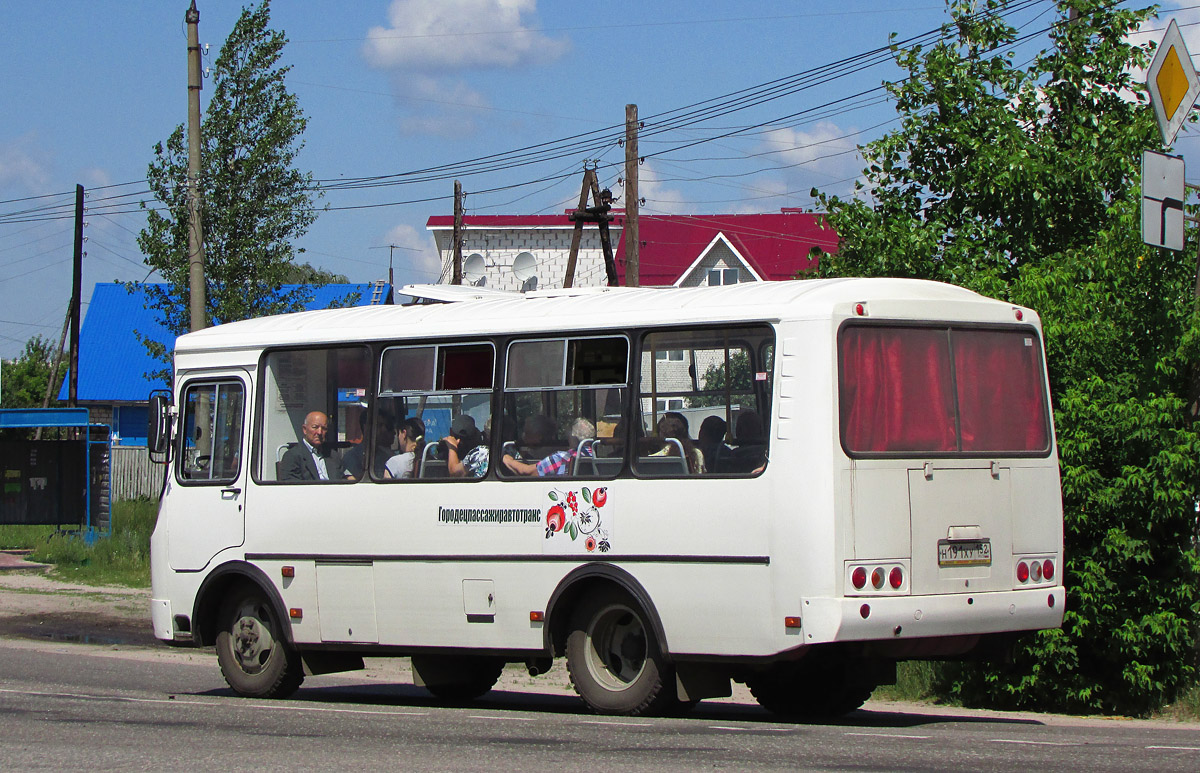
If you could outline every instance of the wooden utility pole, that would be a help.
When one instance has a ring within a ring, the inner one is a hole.
[[[206,289],[204,273],[204,258],[203,235],[201,217],[203,208],[200,184],[201,168],[201,129],[200,92],[202,84],[201,50],[198,38],[199,13],[193,0],[186,14],[188,57],[188,247],[189,279],[189,330],[196,331],[206,327]]]
[[[612,196],[610,191],[600,189],[594,168],[588,167],[585,162],[584,175],[578,209],[570,213],[570,218],[575,224],[564,277],[563,288],[569,288],[573,286],[575,272],[584,223],[597,223],[599,227],[604,257],[608,286],[617,286],[617,280],[614,260],[607,223],[614,218],[610,215]],[[589,194],[592,196],[593,206],[587,206]]]
[[[76,188],[72,294],[71,307],[70,372],[68,396],[69,406],[73,408],[77,406],[78,368],[79,358],[79,337],[80,319],[84,221],[84,189],[82,185],[77,184]]]
[[[462,285],[463,275],[462,249],[463,241],[463,195],[461,182],[455,179],[454,186],[454,209],[453,242],[453,262],[451,284]]]
[[[625,221],[624,228],[626,267],[626,286],[634,287],[639,286],[639,255],[640,249],[638,218],[639,210],[638,177],[639,158],[638,151],[638,109],[636,104],[626,104],[625,178]]]
[[[563,282],[563,288],[572,288],[577,261],[577,257],[581,242],[583,227],[583,221],[576,219],[573,231]],[[596,176],[593,169],[585,167],[583,179],[577,212],[581,212],[586,209],[593,182]]]

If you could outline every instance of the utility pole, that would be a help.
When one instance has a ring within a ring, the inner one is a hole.
[[[579,206],[569,217],[575,224],[564,277],[563,288],[569,288],[573,286],[576,263],[584,223],[596,223],[599,227],[604,257],[608,286],[617,286],[616,272],[608,226],[613,217],[610,213],[612,197],[611,191],[607,189],[601,190],[594,168],[587,166],[585,161],[584,175]],[[589,193],[592,197],[593,206],[587,207]]]
[[[462,248],[464,236],[463,231],[463,195],[461,182],[455,179],[454,186],[454,214],[453,237],[453,260],[451,284],[461,285],[463,277],[462,266]]]
[[[69,393],[69,406],[73,408],[77,406],[78,367],[79,357],[79,340],[83,244],[84,187],[78,183],[76,187],[72,296],[70,313],[71,317],[70,364]]]
[[[626,104],[625,178],[625,223],[624,227],[626,266],[626,286],[633,287],[639,286],[639,256],[640,248],[638,219],[639,211],[638,184],[638,169],[640,160],[638,153],[638,134],[639,126],[637,104]]]
[[[189,331],[196,331],[206,327],[206,289],[204,273],[204,252],[201,216],[203,207],[200,185],[201,167],[201,131],[200,92],[202,85],[201,51],[198,36],[199,13],[194,0],[186,13],[188,56],[188,236],[189,282]]]

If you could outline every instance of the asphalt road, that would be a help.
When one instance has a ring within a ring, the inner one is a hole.
[[[211,651],[115,647],[0,639],[0,767],[10,770],[47,769],[205,769],[551,771],[797,770],[1184,771],[1200,771],[1200,725],[1002,714],[873,703],[840,722],[823,724],[782,723],[752,704],[707,702],[686,718],[625,719],[590,716],[574,696],[541,692],[512,680],[476,703],[451,708],[437,703],[395,669],[373,667],[362,675],[310,678],[293,699],[261,702],[234,696],[223,683]]]

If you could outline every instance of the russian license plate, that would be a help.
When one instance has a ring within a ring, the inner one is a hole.
[[[940,567],[990,566],[992,562],[992,555],[990,539],[952,540],[946,539],[938,540],[938,562]]]

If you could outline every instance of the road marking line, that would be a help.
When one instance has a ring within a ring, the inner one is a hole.
[[[1070,742],[1060,742],[1038,741],[1011,739],[989,739],[990,742],[999,743],[1030,745],[1058,746],[1069,747],[1079,746],[1082,744]]]
[[[520,717],[498,716],[472,715],[468,715],[468,718],[499,721],[524,721],[529,722],[536,721],[536,718]]]
[[[584,720],[580,720],[580,724],[602,725],[609,726],[634,727],[646,727],[653,726],[653,723],[626,722],[616,721]]]
[[[1171,746],[1159,745],[1151,745],[1145,747],[1146,749],[1165,750],[1177,750],[1196,751],[1200,751],[1200,747]]]
[[[902,739],[912,739],[927,740],[932,736],[924,735],[890,734],[888,733],[871,733],[847,732],[843,734],[848,736],[871,737],[893,738]]]
[[[86,700],[193,706],[211,708],[224,707],[228,704],[207,701],[170,699],[156,699],[109,695],[95,695],[72,693],[19,690],[0,688],[0,693],[13,693],[32,696],[66,698]],[[428,716],[429,712],[386,711],[275,704],[235,703],[250,708],[283,711],[295,711],[395,716]]]

